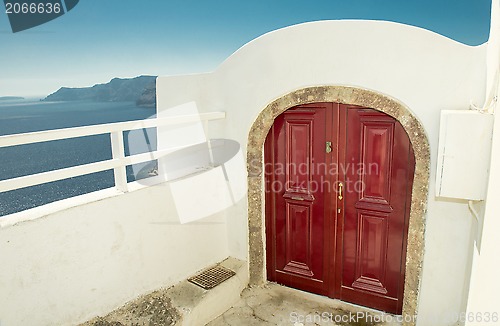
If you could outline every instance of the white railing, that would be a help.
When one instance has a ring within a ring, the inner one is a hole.
[[[126,173],[126,166],[149,161],[157,159],[180,148],[173,148],[133,155],[125,156],[124,146],[123,131],[199,122],[206,123],[211,120],[225,119],[225,112],[206,113],[141,120],[69,128],[0,136],[0,148],[4,147],[36,143],[102,134],[110,134],[111,140],[112,159],[103,161],[34,174],[0,181],[0,192],[4,192],[41,184],[103,171],[113,169],[116,188],[123,192],[128,192]]]

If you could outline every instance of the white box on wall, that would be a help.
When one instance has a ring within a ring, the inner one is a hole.
[[[487,182],[489,173],[493,120],[493,115],[473,110],[442,110],[441,114],[436,183],[436,193],[438,197],[442,197],[472,200],[484,200],[486,196]]]

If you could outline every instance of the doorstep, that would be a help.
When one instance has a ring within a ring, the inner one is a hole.
[[[246,262],[230,257],[214,266],[222,266],[235,272],[235,275],[210,290],[206,290],[197,285],[185,280],[167,289],[161,289],[142,296],[113,311],[104,317],[96,317],[80,326],[128,326],[132,325],[143,326],[170,326],[174,325],[193,326],[204,325],[225,312],[239,300],[241,292],[248,285],[248,267]]]

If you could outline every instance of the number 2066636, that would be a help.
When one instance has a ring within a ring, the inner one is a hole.
[[[458,314],[454,314],[453,316],[449,316],[453,322],[459,322],[463,323],[468,322],[497,325],[500,320],[499,312],[490,312],[484,311],[486,312],[465,312]]]
[[[14,3],[6,2],[5,5],[7,14],[58,14],[62,11],[61,4],[57,2],[53,3],[48,2],[44,3]]]

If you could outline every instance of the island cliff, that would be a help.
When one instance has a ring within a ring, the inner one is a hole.
[[[137,77],[128,79],[118,78],[113,78],[110,82],[103,84],[97,84],[91,87],[77,88],[72,88],[62,87],[57,91],[47,96],[43,101],[84,101],[107,102],[122,102],[131,101],[136,102],[138,106],[151,107],[156,107],[156,76],[139,76]]]

